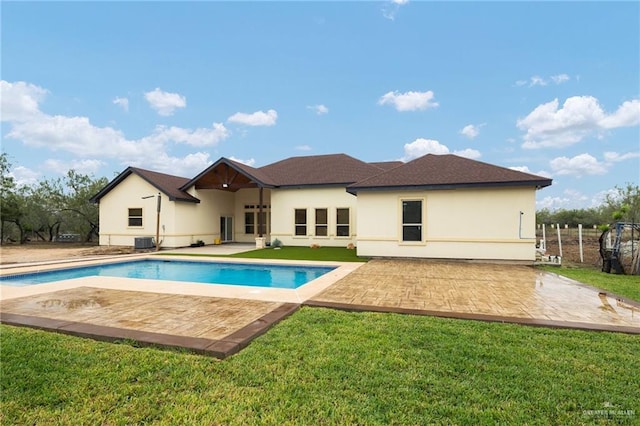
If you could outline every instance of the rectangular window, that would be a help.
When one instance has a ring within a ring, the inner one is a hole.
[[[253,235],[255,230],[254,216],[254,212],[245,212],[245,234]]]
[[[307,209],[295,209],[295,236],[307,236]]]
[[[315,209],[315,236],[328,236],[328,211],[325,207],[320,209]]]
[[[402,200],[402,241],[422,241],[422,200]]]
[[[336,208],[336,235],[339,237],[350,237],[350,215],[349,208]]]
[[[142,208],[129,208],[128,211],[128,226],[131,227],[142,227],[143,223],[142,212]]]

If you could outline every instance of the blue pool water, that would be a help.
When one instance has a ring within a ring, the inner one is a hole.
[[[192,282],[211,284],[223,284],[290,289],[294,289],[334,269],[330,267],[310,267],[255,264],[234,264],[228,263],[152,260],[141,260],[128,262],[92,266],[29,274],[0,277],[0,284],[15,286],[27,286],[69,279],[93,276],[119,277]]]

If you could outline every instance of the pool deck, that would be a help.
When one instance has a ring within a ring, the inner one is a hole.
[[[292,290],[106,277],[87,277],[25,287],[0,286],[0,322],[8,324],[26,326],[108,341],[131,340],[150,345],[186,348],[196,352],[224,358],[239,351],[272,326],[304,305],[354,311],[387,312],[526,324],[531,325],[640,334],[640,304],[571,280],[526,266],[402,259],[376,259],[366,263],[316,262],[165,256],[169,253],[213,253],[217,250],[251,250],[252,246],[215,246],[151,254],[93,258],[80,261],[14,265],[0,268],[0,275],[12,274],[146,258],[221,262],[298,265],[335,266],[334,270],[298,289]]]
[[[218,284],[214,285],[187,282],[93,276],[22,287],[0,285],[0,323],[25,326],[108,341],[131,340],[150,345],[183,348],[222,359],[237,352],[276,323],[297,310],[308,299],[327,288],[364,264],[357,262],[322,262],[226,258],[220,257],[180,257],[175,254],[227,254],[254,249],[254,245],[233,245],[164,251],[159,253],[113,256],[70,261],[55,261],[12,265],[0,268],[0,276],[147,259],[174,260],[199,262],[319,266],[329,266],[335,269],[297,289],[282,289]]]

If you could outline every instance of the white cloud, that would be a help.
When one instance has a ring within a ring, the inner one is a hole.
[[[307,106],[307,109],[311,109],[312,110],[318,115],[323,115],[328,113],[330,111],[329,110],[326,106],[322,104],[318,104],[318,105]]]
[[[483,125],[476,125],[470,124],[465,126],[461,129],[459,133],[465,136],[470,139],[474,139],[475,138],[479,135],[481,126]]]
[[[111,127],[100,127],[93,125],[87,117],[74,117],[44,114],[38,108],[38,103],[47,91],[27,83],[11,83],[3,82],[2,102],[12,114],[6,115],[11,127],[5,135],[6,138],[19,140],[26,146],[68,153],[76,158],[64,161],[52,160],[45,162],[43,168],[59,171],[72,168],[85,172],[94,172],[104,164],[103,160],[114,159],[125,165],[132,165],[184,176],[191,176],[194,170],[203,169],[211,163],[208,153],[200,152],[189,154],[182,158],[168,156],[167,151],[168,143],[184,143],[195,146],[213,146],[228,137],[229,132],[222,123],[214,123],[211,128],[185,129],[178,127],[170,127],[158,126],[151,135],[132,140],[125,137],[122,132]],[[16,168],[16,176],[26,182],[32,179],[28,175],[28,170]]]
[[[559,84],[561,84],[570,80],[570,77],[566,74],[562,73],[564,74],[560,74],[556,75],[550,77],[553,82],[558,85]]]
[[[18,187],[25,186],[32,186],[37,184],[40,177],[40,173],[30,169],[23,166],[16,166],[9,172],[9,176],[13,177],[15,182]]]
[[[536,209],[548,209],[552,211],[562,209],[584,208],[585,204],[590,204],[593,208],[598,206],[603,203],[599,198],[600,192],[594,196],[590,197],[577,190],[570,188],[563,191],[562,196],[547,196],[540,200],[536,200]]]
[[[412,142],[404,145],[404,155],[400,160],[406,162],[428,154],[433,154],[442,155],[451,153],[448,147],[435,140],[419,138]],[[471,149],[454,151],[453,154],[472,159],[476,159],[481,157],[481,154],[478,150]]]
[[[640,124],[640,100],[633,100],[631,101],[626,101],[618,107],[617,111],[614,113],[604,117],[599,124],[602,128],[609,129],[620,127],[631,127]]]
[[[528,80],[516,80],[515,85],[520,87],[528,85],[528,87],[541,86],[547,86],[551,82],[557,85],[564,83],[570,80],[570,76],[564,73],[551,76],[547,79],[538,75],[531,76]]]
[[[313,149],[308,145],[299,145],[294,147],[295,150],[304,151],[310,151]]]
[[[378,104],[381,105],[391,104],[399,111],[407,111],[424,110],[428,108],[436,108],[439,104],[433,100],[434,96],[434,92],[432,91],[421,92],[411,91],[403,93],[397,91],[393,91],[385,94],[378,100]]]
[[[208,153],[202,152],[191,153],[183,157],[172,157],[162,151],[150,158],[140,157],[136,160],[128,160],[125,164],[139,167],[143,167],[173,175],[187,177],[193,176],[193,170],[203,170],[212,163]]]
[[[510,166],[512,167],[507,167],[510,169],[530,174],[533,174],[539,176],[550,178],[552,177],[550,173],[546,171],[542,170],[537,172],[533,172],[526,166]]]
[[[65,174],[72,169],[83,174],[96,174],[100,168],[105,164],[103,161],[96,159],[85,159],[65,161],[54,159],[49,159],[44,162],[44,167],[49,170],[59,174]]]
[[[466,148],[468,149],[461,150],[457,150],[453,151],[453,154],[459,156],[471,159],[477,159],[481,157],[481,155],[480,151],[473,149]]]
[[[129,101],[127,98],[121,97],[116,97],[113,101],[114,104],[118,105],[126,112],[130,111],[129,110]]]
[[[573,175],[579,177],[590,175],[601,175],[606,173],[608,168],[606,164],[598,161],[596,158],[587,153],[583,153],[571,158],[565,157],[558,157],[550,161],[550,166],[553,172],[558,175]]]
[[[530,83],[529,85],[530,87],[535,86],[545,86],[548,84],[547,83],[542,77],[535,75],[537,76],[532,76],[530,79]]]
[[[412,142],[404,145],[404,157],[402,157],[402,161],[409,161],[427,154],[449,154],[449,148],[436,140],[419,138]]]
[[[177,108],[182,108],[186,107],[186,98],[178,93],[165,92],[157,88],[152,91],[144,93],[144,95],[151,108],[155,110],[160,116],[169,116],[173,114]]]
[[[43,147],[55,151],[67,151],[82,157],[90,157],[106,155],[118,145],[124,143],[125,139],[121,132],[110,127],[97,127],[91,124],[87,117],[70,117],[58,115],[54,116],[42,114],[33,120],[13,123],[11,130],[6,134],[7,138],[22,140],[25,145],[35,147]]]
[[[597,99],[591,96],[575,96],[566,99],[561,109],[557,98],[552,101],[538,106],[526,117],[517,121],[517,127],[525,132],[523,148],[531,149],[549,147],[559,148],[575,144],[591,134],[614,128],[637,126],[640,122],[640,101],[636,100],[624,102],[615,113],[607,115],[600,105]]]
[[[229,159],[246,165],[252,167],[255,165],[256,160],[253,158],[246,160],[241,159],[231,156]]]
[[[640,153],[638,152],[631,152],[624,154],[619,154],[615,152],[605,152],[604,154],[604,158],[607,163],[611,163],[618,162],[634,158],[638,158],[640,157]]]
[[[1,121],[25,121],[30,119],[34,116],[40,114],[39,105],[44,99],[48,92],[47,90],[35,85],[21,81],[13,83],[2,80],[0,82],[0,101]]]
[[[228,137],[230,133],[223,123],[213,123],[212,128],[198,128],[194,130],[174,126],[168,127],[160,125],[156,127],[153,134],[146,137],[149,141],[162,143],[172,141],[198,147],[210,146],[214,146]]]
[[[238,112],[229,117],[227,121],[234,123],[242,124],[250,126],[272,126],[276,124],[277,119],[278,115],[276,111],[271,109],[266,112],[262,111],[258,111],[250,114]]]
[[[394,21],[397,14],[401,6],[403,6],[409,3],[409,0],[391,0],[383,6],[381,10],[384,18]]]

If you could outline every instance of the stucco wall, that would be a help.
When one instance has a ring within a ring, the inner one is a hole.
[[[535,257],[535,188],[503,188],[499,189],[468,189],[415,192],[362,192],[358,194],[357,231],[357,253],[362,256],[384,256],[500,260],[520,260],[533,261]],[[423,200],[422,242],[402,242],[402,199]]]
[[[143,179],[132,173],[115,188],[106,194],[100,201],[99,207],[100,229],[99,245],[114,245],[133,246],[135,237],[156,237],[157,210],[157,198],[158,190]],[[175,203],[169,202],[167,196],[162,193],[161,224],[161,240],[163,235],[162,225],[165,225],[165,234],[174,234]],[[143,218],[143,227],[128,227],[128,208],[142,208]],[[150,195],[154,197],[146,199],[141,198]]]
[[[345,187],[340,188],[294,189],[272,189],[271,194],[272,216],[271,241],[277,238],[285,245],[294,246],[307,246],[313,244],[317,244],[321,246],[346,246],[351,243],[355,243],[356,221],[356,197],[346,192]],[[346,237],[336,237],[336,208],[350,208],[350,235]],[[328,208],[328,236],[315,236],[315,208]],[[307,236],[294,236],[294,209],[307,209]]]

